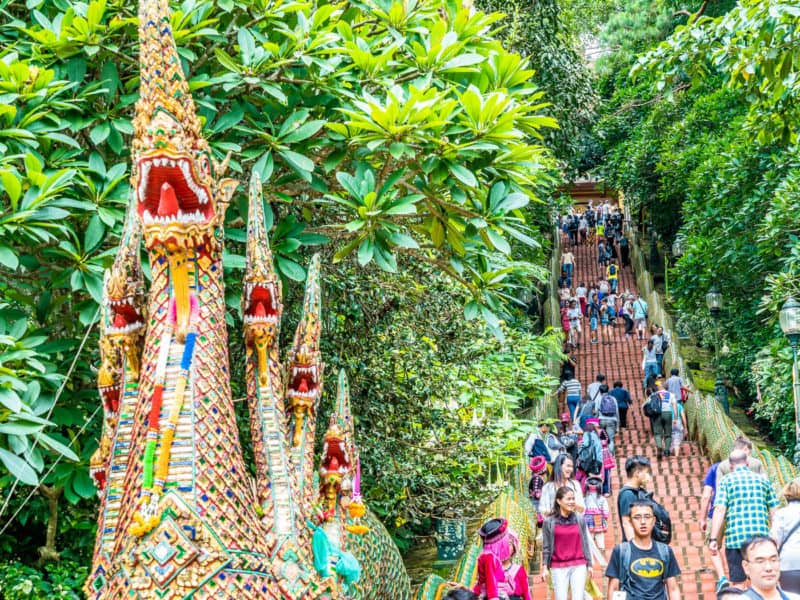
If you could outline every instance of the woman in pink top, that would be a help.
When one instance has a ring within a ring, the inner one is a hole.
[[[591,577],[592,560],[588,530],[584,518],[575,511],[575,494],[572,488],[563,486],[556,491],[555,511],[544,520],[542,534],[542,568],[541,572],[543,580],[551,575],[555,600],[583,600],[587,577]]]
[[[506,519],[496,518],[488,521],[480,528],[479,534],[483,542],[483,548],[477,563],[477,582],[473,590],[484,600],[510,600],[516,595],[519,600],[530,600],[530,595],[527,584],[527,574],[524,568],[513,566],[511,560],[516,552],[519,545],[518,537],[510,530]]]

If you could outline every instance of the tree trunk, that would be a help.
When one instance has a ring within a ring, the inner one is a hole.
[[[51,487],[40,483],[39,492],[46,498],[49,509],[49,516],[46,535],[46,542],[44,546],[38,548],[39,558],[36,565],[41,568],[45,564],[49,562],[56,562],[60,560],[60,555],[56,547],[56,539],[58,524],[58,511],[59,499],[63,491],[63,487]]]

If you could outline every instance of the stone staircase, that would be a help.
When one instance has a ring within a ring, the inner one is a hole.
[[[617,380],[622,381],[631,394],[635,405],[628,413],[628,429],[618,432],[616,440],[617,467],[612,473],[612,495],[610,501],[612,517],[606,537],[606,557],[610,556],[612,547],[620,541],[620,527],[616,507],[616,496],[624,477],[624,465],[627,457],[636,454],[647,456],[652,461],[655,496],[670,512],[674,533],[671,545],[683,573],[679,580],[683,600],[714,599],[715,575],[706,566],[704,554],[704,536],[699,527],[702,480],[710,463],[696,443],[684,441],[680,456],[657,460],[649,422],[639,409],[644,399],[642,389],[642,342],[633,337],[626,340],[622,319],[618,319],[610,345],[591,344],[587,319],[578,358],[577,377],[584,386],[594,380],[598,373],[604,373],[610,386]],[[588,284],[602,275],[602,267],[597,262],[596,247],[581,246],[572,250],[577,260],[573,281],[574,288],[582,281]],[[552,599],[553,594],[537,574],[532,574],[532,591],[534,600]],[[637,291],[633,271],[629,267],[621,271],[619,290]],[[600,568],[596,566],[594,580],[605,593],[606,581]]]

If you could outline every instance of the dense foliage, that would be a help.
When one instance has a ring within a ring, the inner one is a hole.
[[[351,375],[359,443],[366,466],[366,500],[373,510],[392,521],[387,524],[401,542],[413,532],[427,530],[433,517],[469,515],[493,496],[490,483],[501,479],[507,466],[517,463],[523,435],[531,426],[514,415],[556,382],[546,373],[545,361],[560,352],[560,335],[534,335],[532,324],[521,314],[513,324],[503,325],[504,337],[487,336],[480,323],[460,320],[462,301],[447,280],[425,268],[409,267],[393,279],[376,272],[365,274],[339,272],[329,278],[331,348],[327,356],[335,356],[335,368],[345,367]],[[333,344],[346,344],[350,352],[336,353]],[[344,342],[350,336],[360,341]]]
[[[592,22],[585,22],[593,10],[596,16],[602,13],[608,2],[591,3],[565,2],[554,0],[481,0],[476,4],[487,9],[508,12],[510,21],[503,33],[505,41],[513,49],[529,59],[536,76],[536,81],[543,89],[550,104],[546,111],[558,121],[558,129],[547,131],[546,136],[547,144],[552,150],[568,177],[574,178],[585,170],[584,156],[589,139],[587,133],[594,121],[597,99],[593,86],[593,77],[588,66],[582,58],[584,40],[578,34],[589,31]]]
[[[670,274],[670,294],[680,318],[701,344],[728,349],[720,355],[721,368],[748,409],[752,406],[784,450],[794,445],[794,415],[790,385],[791,352],[777,324],[777,313],[785,299],[798,293],[798,161],[794,144],[798,123],[794,83],[798,67],[790,57],[797,46],[797,2],[703,2],[704,14],[687,14],[673,1],[645,2],[635,0],[609,22],[605,41],[614,51],[600,63],[603,116],[594,132],[603,145],[602,172],[613,186],[623,190],[637,220],[649,225],[662,239],[664,252],[669,252],[674,239],[681,238],[684,250]],[[723,339],[718,340],[703,297],[714,283],[724,294],[725,307],[719,324]]]
[[[549,80],[547,60],[538,65],[539,88],[528,61],[498,42],[501,15],[471,12],[452,0],[350,2],[341,4],[247,0],[189,0],[173,5],[172,26],[207,137],[218,159],[231,152],[231,169],[243,179],[258,171],[270,203],[269,234],[290,307],[282,334],[288,337],[297,318],[305,260],[320,246],[326,262],[324,352],[331,370],[343,365],[350,371],[368,501],[400,540],[426,528],[431,517],[471,508],[520,444],[514,410],[551,383],[544,373],[544,359],[557,350],[554,336],[537,334],[515,303],[520,290],[545,277],[549,212],[544,199],[557,171],[543,138],[561,116],[590,105],[579,56],[573,51]],[[29,565],[37,557],[87,564],[97,506],[87,466],[101,428],[93,374],[97,361],[97,314],[103,272],[111,263],[129,196],[130,121],[138,90],[136,6],[118,1],[14,0],[0,3],[0,480],[0,562],[12,556]],[[241,397],[242,354],[239,307],[247,199],[240,191],[226,214],[226,278],[234,393]],[[27,566],[7,562],[0,588],[35,597],[55,597],[80,571],[29,571]],[[563,95],[578,80],[587,99]],[[551,35],[568,38],[557,26]]]

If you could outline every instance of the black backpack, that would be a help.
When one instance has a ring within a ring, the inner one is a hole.
[[[638,499],[647,501],[652,505],[655,518],[655,524],[651,536],[654,541],[664,544],[670,544],[672,535],[672,525],[669,513],[662,505],[653,499],[653,493],[640,489],[638,492]]]
[[[624,486],[618,494],[617,501],[618,515],[620,512],[620,501],[623,491],[627,490],[634,493],[636,500],[643,500],[647,502],[652,506],[655,519],[655,524],[650,537],[655,541],[664,544],[670,544],[672,535],[672,525],[669,513],[663,506],[653,499],[653,493],[642,489],[635,489],[629,486]]]
[[[643,409],[644,414],[648,417],[653,418],[660,416],[661,412],[661,398],[658,392],[651,394],[651,395],[646,403],[644,404]]]
[[[602,472],[602,462],[598,461],[594,456],[594,453],[591,445],[585,445],[580,447],[578,454],[578,464],[583,471],[588,474],[594,474]]]

